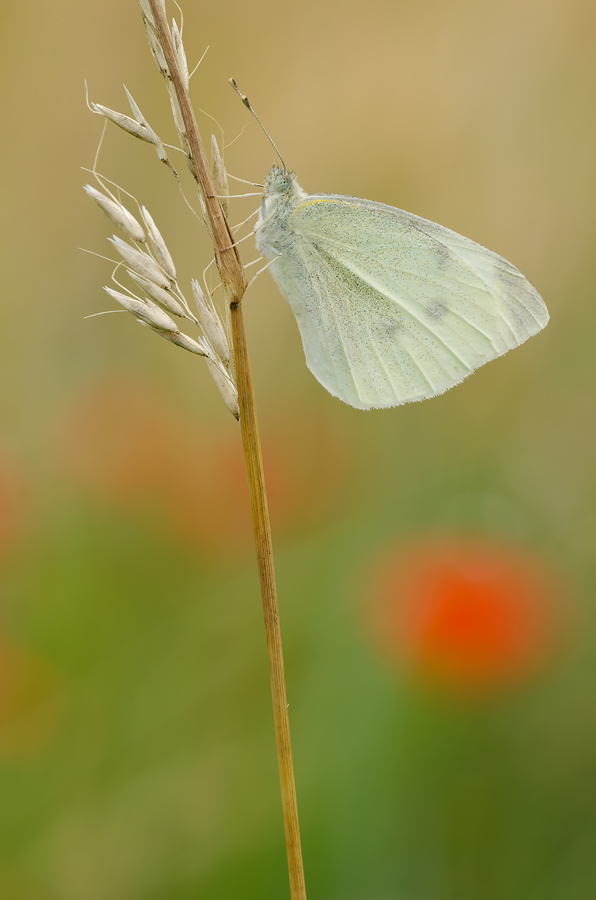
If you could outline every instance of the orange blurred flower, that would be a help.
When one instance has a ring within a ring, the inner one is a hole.
[[[176,412],[157,391],[120,380],[104,383],[75,400],[60,424],[58,453],[71,481],[90,496],[136,513],[162,528],[164,524],[180,543],[212,553],[232,553],[252,547],[251,519],[240,435],[237,425],[230,421],[228,427],[200,427]],[[273,526],[286,528],[306,518],[309,522],[338,505],[333,502],[341,485],[346,463],[338,437],[324,423],[295,415],[262,430],[262,446]]]
[[[374,610],[376,629],[386,650],[391,656],[427,682],[466,691],[485,691],[518,682],[534,671],[549,655],[562,624],[559,602],[561,598],[560,581],[545,560],[497,540],[464,538],[430,538],[388,553],[377,571]]]

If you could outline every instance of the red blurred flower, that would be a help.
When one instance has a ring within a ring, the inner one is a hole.
[[[496,540],[469,538],[426,539],[389,554],[381,564],[376,591],[375,616],[382,642],[391,655],[427,681],[447,687],[472,691],[496,688],[522,680],[546,658],[560,627],[558,579],[544,560]]]

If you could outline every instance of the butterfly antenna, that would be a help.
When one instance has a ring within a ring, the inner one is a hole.
[[[285,170],[287,168],[278,148],[258,116],[252,107],[246,95],[241,92],[234,78],[230,78],[229,81],[232,86],[238,94],[244,104],[253,115],[259,124],[261,128],[274,148],[282,163]]]

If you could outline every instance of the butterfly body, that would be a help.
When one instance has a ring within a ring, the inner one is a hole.
[[[457,384],[478,367],[517,346],[547,325],[548,315],[544,302],[530,283],[509,261],[448,229],[404,211],[380,203],[342,195],[305,193],[284,167],[272,169],[267,179],[260,214],[255,230],[258,250],[271,261],[270,271],[296,316],[309,369],[328,391],[354,407],[364,409],[391,407],[435,396]]]

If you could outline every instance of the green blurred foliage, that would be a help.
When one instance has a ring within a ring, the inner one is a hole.
[[[542,292],[553,319],[544,333],[436,400],[389,411],[359,413],[327,395],[306,369],[291,311],[265,275],[246,298],[246,316],[271,489],[283,633],[309,898],[321,900],[586,900],[596,892],[595,475],[593,246],[595,242],[594,5],[587,0],[407,2],[199,3],[185,3],[185,42],[190,61],[212,47],[192,82],[195,104],[218,119],[229,142],[228,170],[258,182],[275,160],[271,149],[226,82],[232,74],[249,96],[306,190],[356,194],[395,205],[449,226],[511,259]],[[84,78],[94,101],[125,111],[124,81],[159,134],[173,141],[166,97],[147,49],[135,0],[98,4],[33,0],[1,9],[3,302],[0,311],[0,892],[5,900],[275,900],[288,894],[265,652],[236,425],[222,405],[200,361],[140,330],[129,316],[82,317],[109,308],[101,289],[111,267],[76,247],[106,254],[107,223],[82,193],[103,127],[85,108]],[[499,537],[546,561],[561,578],[566,626],[547,666],[502,695],[468,700],[428,689],[383,653],[370,622],[375,562],[380,550],[438,533]],[[173,251],[185,282],[210,262],[206,238],[150,148],[108,128],[98,168],[147,204]],[[252,197],[232,208],[238,222],[256,206]],[[202,116],[205,137],[216,126]]]

